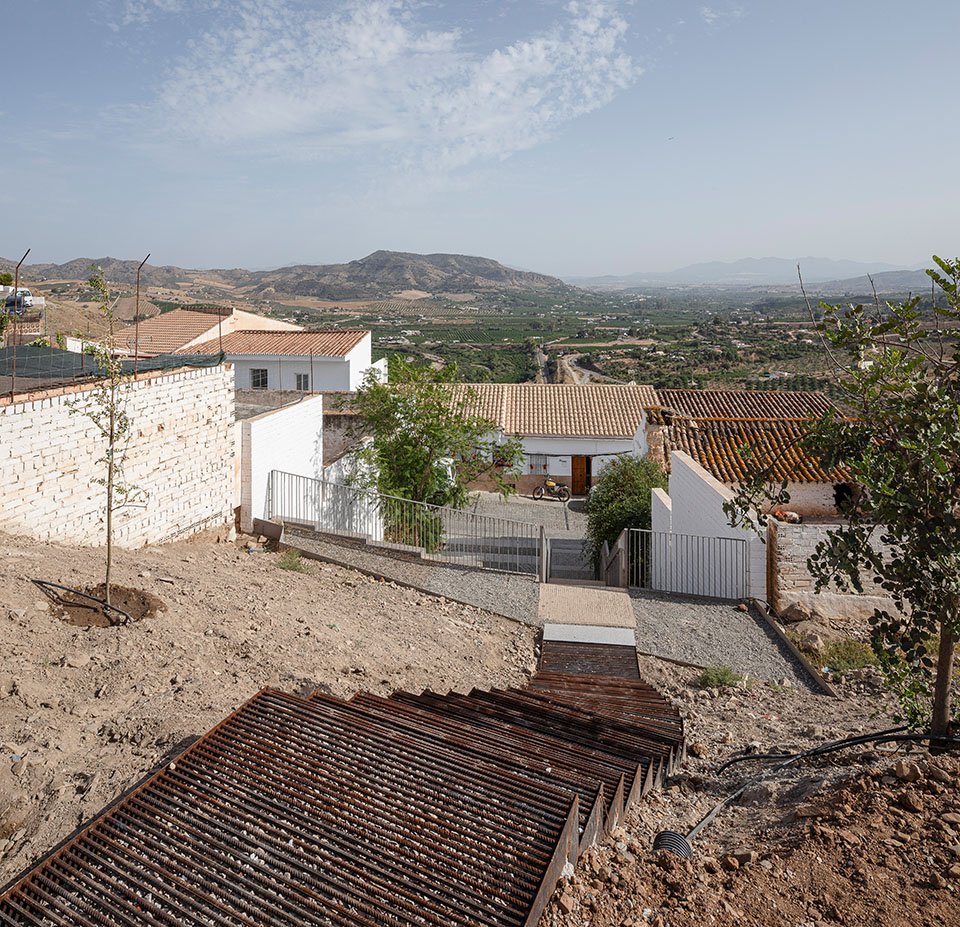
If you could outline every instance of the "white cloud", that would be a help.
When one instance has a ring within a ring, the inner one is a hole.
[[[727,4],[721,9],[706,6],[702,6],[699,11],[702,19],[708,26],[712,26],[727,20],[732,20],[739,19],[744,15],[744,11],[743,7],[733,4]]]
[[[625,50],[627,23],[612,0],[576,0],[565,5],[559,19],[533,35],[481,54],[473,50],[474,38],[454,29],[434,29],[421,23],[413,0],[354,0],[330,13],[319,13],[294,0],[239,0],[221,8],[221,27],[200,35],[161,87],[158,103],[162,125],[191,144],[300,159],[376,153],[408,168],[450,171],[478,162],[501,159],[541,142],[569,121],[605,105],[636,80],[640,71]],[[182,0],[127,0],[134,7],[171,7]]]

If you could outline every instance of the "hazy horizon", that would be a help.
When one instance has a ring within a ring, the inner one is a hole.
[[[941,0],[924,4],[813,1],[802,9],[780,2],[687,3],[664,0],[480,0],[470,5],[412,0],[45,0],[5,10],[4,33],[16,49],[18,66],[5,68],[1,101],[4,215],[0,254],[15,260],[30,246],[32,263],[61,263],[86,255],[104,255],[198,268],[345,263],[379,250],[478,255],[563,278],[665,272],[696,263],[739,260],[749,255],[830,255],[834,259],[913,267],[935,253],[960,253],[953,217],[960,207],[960,189],[950,183],[960,146],[960,129],[942,105],[960,75],[952,38],[960,24],[960,5]]]

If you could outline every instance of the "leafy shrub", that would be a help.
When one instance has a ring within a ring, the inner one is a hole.
[[[736,686],[741,680],[743,676],[727,666],[717,665],[705,668],[702,674],[694,681],[699,688],[722,688]]]
[[[595,565],[599,563],[604,542],[612,545],[625,528],[651,528],[651,489],[667,487],[667,476],[653,460],[627,454],[617,458],[602,470],[590,493],[587,509],[587,527],[585,543]]]
[[[829,668],[836,673],[844,674],[870,666],[878,665],[878,658],[869,644],[852,639],[844,639],[824,642],[822,648],[802,648],[799,635],[789,635],[795,644],[807,654],[816,665]]]
[[[300,573],[305,573],[310,572],[302,560],[300,553],[297,549],[291,548],[284,553],[277,561],[277,565],[279,568]]]

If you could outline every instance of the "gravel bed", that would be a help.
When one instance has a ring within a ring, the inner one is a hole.
[[[752,606],[748,612],[741,612],[734,604],[665,597],[632,589],[630,595],[637,620],[637,650],[651,654],[702,666],[723,665],[758,678],[778,682],[786,678],[793,684],[815,689],[807,673],[784,647]]]
[[[286,542],[303,550],[315,553],[324,559],[464,604],[470,605],[530,625],[538,625],[539,585],[534,578],[520,575],[460,568],[395,557],[364,548],[338,544],[329,540],[287,531]]]

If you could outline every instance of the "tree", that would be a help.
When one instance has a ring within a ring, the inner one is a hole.
[[[625,528],[651,528],[651,491],[655,488],[667,488],[667,475],[652,459],[625,454],[620,456],[604,467],[591,489],[587,509],[587,524],[585,544],[595,565],[599,563],[604,543],[613,544]]]
[[[0,286],[12,286],[14,282],[13,274],[9,272],[0,273]]]
[[[381,383],[371,370],[355,399],[354,410],[358,413],[360,430],[373,439],[360,450],[361,465],[354,479],[365,488],[373,488],[382,493],[431,504],[462,508],[468,500],[466,484],[488,474],[504,497],[512,491],[507,478],[515,474],[523,455],[520,439],[497,436],[495,423],[469,410],[475,391],[453,392],[456,370],[451,365],[439,371],[427,366],[418,366],[394,354],[390,359],[389,384]]]
[[[89,344],[84,350],[94,358],[100,377],[94,389],[82,399],[67,401],[70,412],[84,415],[94,424],[105,443],[104,455],[96,462],[105,467],[105,476],[94,481],[105,488],[105,527],[106,551],[104,600],[110,605],[114,512],[123,505],[131,503],[145,495],[139,488],[125,483],[123,473],[131,431],[131,421],[126,411],[127,397],[126,386],[130,378],[123,370],[122,360],[114,353],[114,312],[101,267],[96,267],[88,283],[93,290],[108,325],[109,335],[106,343]]]
[[[914,728],[928,724],[936,745],[950,730],[954,652],[960,625],[960,261],[933,257],[938,269],[927,271],[933,282],[932,308],[923,310],[918,296],[901,303],[883,303],[876,297],[870,307],[819,304],[824,314],[816,327],[842,390],[840,397],[850,416],[832,411],[813,423],[802,444],[828,468],[840,468],[848,473],[853,488],[842,508],[843,522],[821,542],[807,563],[819,591],[834,582],[841,588],[862,593],[865,579],[878,583],[894,602],[895,613],[878,608],[871,619],[871,645],[892,688],[897,692],[904,716]],[[763,467],[755,466],[727,509],[732,522],[764,526],[763,509],[789,503],[785,485],[771,485]]]

